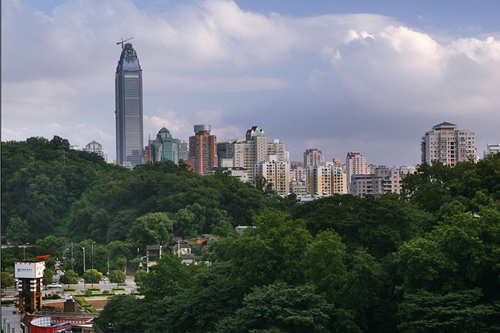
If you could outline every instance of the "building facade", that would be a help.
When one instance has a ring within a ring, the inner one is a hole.
[[[82,150],[88,152],[95,153],[102,157],[107,163],[107,155],[102,145],[94,140],[93,141],[87,144]]]
[[[456,125],[446,122],[433,126],[432,131],[426,132],[422,138],[421,147],[421,163],[427,163],[431,165],[436,161],[442,162],[444,165],[454,166],[459,162],[466,161],[470,158],[476,159],[477,152],[475,145],[475,134],[469,130],[458,130]]]
[[[217,167],[218,161],[217,155],[216,136],[210,134],[211,130],[211,125],[195,125],[194,127],[195,135],[189,138],[189,156],[188,158],[191,163],[194,172],[204,175],[209,174],[211,169]]]
[[[248,177],[250,182],[254,182],[256,171],[255,165],[266,161],[266,156],[271,155],[275,155],[276,162],[285,162],[288,157],[284,144],[279,140],[275,139],[273,142],[269,142],[263,129],[258,128],[258,126],[254,126],[250,129],[246,131],[246,140],[235,140],[232,145],[233,145],[232,157],[233,159],[233,167],[243,168],[249,171]]]
[[[143,100],[142,77],[142,72],[136,52],[131,43],[126,43],[123,48],[117,68],[115,77],[116,125],[116,152],[117,164],[127,167],[133,168],[134,166],[142,163],[143,137]]]
[[[156,140],[153,141],[150,146],[151,148],[151,157],[153,162],[157,162],[172,161],[177,164],[179,159],[179,149],[178,140],[173,138],[169,130],[164,127],[158,132]]]
[[[350,187],[353,175],[367,175],[372,174],[372,169],[367,163],[365,159],[360,152],[347,152],[346,162],[347,184],[348,191]]]
[[[307,181],[309,194],[313,196],[323,196],[335,194],[347,194],[347,176],[342,167],[332,162],[327,162],[320,165],[309,167]]]
[[[485,159],[489,157],[490,155],[495,154],[500,152],[500,143],[498,142],[495,144],[487,144],[487,148],[484,152],[483,158]]]
[[[416,168],[415,166],[403,166],[399,168],[389,168],[385,166],[379,166],[374,168],[373,173],[368,175],[353,175],[351,184],[350,193],[357,196],[376,195],[382,195],[388,193],[401,193],[402,183],[403,180],[407,175],[415,172]]]
[[[290,193],[290,169],[289,162],[283,161],[279,161],[277,155],[267,155],[264,162],[257,163],[253,166],[255,167],[254,174],[260,174],[267,180],[267,184],[271,184],[272,191],[273,189],[277,194],[286,195]]]
[[[325,158],[322,153],[322,152],[317,149],[307,149],[303,154],[304,159],[304,163],[303,165],[305,169],[323,164],[324,164],[325,160]]]

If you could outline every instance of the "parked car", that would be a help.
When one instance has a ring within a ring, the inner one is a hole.
[[[47,288],[59,288],[63,287],[61,284],[57,283],[53,283],[49,285],[48,284]]]

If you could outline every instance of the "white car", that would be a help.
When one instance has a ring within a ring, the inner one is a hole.
[[[62,285],[57,283],[53,283],[49,285],[48,284],[47,288],[61,288],[62,286]]]

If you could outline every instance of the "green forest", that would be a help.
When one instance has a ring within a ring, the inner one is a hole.
[[[141,296],[119,294],[111,298],[95,323],[104,332],[456,332],[498,332],[500,326],[500,153],[479,161],[462,162],[453,168],[442,164],[424,165],[403,180],[403,193],[362,197],[335,195],[310,202],[298,203],[294,194],[284,198],[257,189],[219,171],[208,177],[190,172],[185,164],[157,163],[139,166],[132,170],[108,164],[98,155],[71,149],[68,141],[56,136],[52,140],[36,137],[20,142],[2,142],[2,243],[37,245],[2,249],[2,271],[9,272],[15,260],[50,254],[46,259],[49,269],[58,257],[63,263],[63,268],[83,275],[82,247],[92,250],[92,263],[98,271],[120,270],[128,263],[137,267],[147,245],[166,243],[175,237],[187,238],[210,232],[218,237],[205,254],[206,265],[183,265],[175,255],[165,253],[151,272],[135,275]],[[253,226],[240,235],[233,230],[238,225]]]

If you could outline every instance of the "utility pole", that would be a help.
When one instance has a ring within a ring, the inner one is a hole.
[[[94,269],[94,264],[93,266],[94,260],[94,250],[93,249],[95,242],[93,242],[92,245],[92,269]]]
[[[83,251],[83,272],[84,274],[86,269],[85,268],[85,247],[82,247]]]

